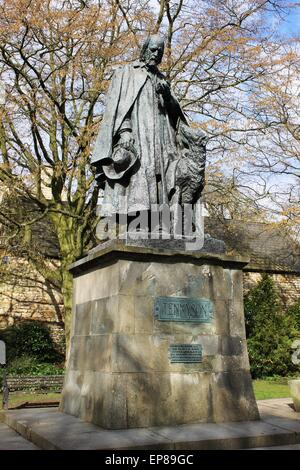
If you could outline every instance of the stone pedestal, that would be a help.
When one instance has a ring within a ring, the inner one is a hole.
[[[223,255],[182,252],[126,246],[121,242],[115,242],[93,251],[90,255],[74,264],[71,269],[74,276],[74,305],[71,346],[60,410],[108,429],[119,429],[205,422],[220,422],[260,419],[252,387],[245,336],[242,289],[242,268],[248,260]],[[181,321],[161,321],[154,314],[154,306],[157,297],[174,297],[211,300],[213,308],[212,319],[203,323],[196,323]],[[202,345],[202,361],[193,363],[170,363],[170,346],[178,344]]]

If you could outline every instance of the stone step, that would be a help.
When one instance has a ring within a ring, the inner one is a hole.
[[[5,450],[40,450],[37,446],[28,440],[23,437],[10,427],[4,423],[0,423],[0,451]]]
[[[42,449],[53,450],[70,450],[74,449],[87,450],[186,450],[269,448],[273,446],[294,446],[300,444],[300,413],[296,413],[291,406],[291,399],[280,399],[278,400],[264,400],[258,403],[262,420],[256,421],[221,423],[209,423],[121,430],[107,430],[90,423],[86,423],[75,417],[61,412],[57,409],[32,409],[7,411],[2,413],[3,420],[13,429]]]
[[[296,450],[300,450],[300,444],[295,444],[293,445],[278,446],[266,447],[260,447],[251,449],[247,449],[250,450],[286,450],[290,450],[288,451]]]

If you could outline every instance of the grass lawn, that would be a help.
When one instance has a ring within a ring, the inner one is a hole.
[[[26,392],[13,392],[9,394],[9,408],[13,408],[21,404],[26,402],[35,403],[39,402],[40,403],[60,401],[61,395],[60,393],[50,392],[49,393],[33,392],[28,391]],[[2,406],[2,393],[0,393],[0,410]]]
[[[282,378],[284,379],[272,380],[273,381],[265,380],[253,380],[253,385],[255,396],[257,400],[263,399],[276,398],[285,398],[290,396],[289,388],[287,384],[288,379]],[[16,392],[10,393],[9,398],[9,408],[12,408],[26,402],[34,403],[38,402],[42,403],[47,402],[60,401],[61,395],[60,393],[51,392],[51,393],[32,392],[28,391],[29,392]],[[2,395],[0,392],[0,410],[2,405]]]
[[[287,380],[282,380],[278,382],[277,381],[257,380],[253,380],[253,386],[256,399],[257,400],[275,398],[283,398],[290,397],[290,393],[289,388],[287,384]]]

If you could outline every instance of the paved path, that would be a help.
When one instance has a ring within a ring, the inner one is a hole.
[[[39,450],[39,448],[31,442],[25,439],[15,431],[5,424],[0,422],[0,451],[5,450]]]

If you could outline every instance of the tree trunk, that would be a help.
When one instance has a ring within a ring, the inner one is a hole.
[[[60,251],[61,265],[60,269],[61,275],[61,290],[63,298],[64,308],[64,321],[65,329],[66,351],[66,359],[68,359],[68,355],[70,342],[72,309],[73,286],[73,277],[69,270],[70,265],[76,260],[81,253],[78,253],[76,246],[76,237],[78,233],[76,224],[72,218],[60,215],[58,216],[54,215],[52,219],[56,227]]]
[[[65,330],[66,352],[66,359],[67,361],[69,356],[70,336],[71,330],[72,308],[73,286],[73,277],[64,261],[62,261],[61,274],[62,272],[62,293],[64,305],[64,324]]]

